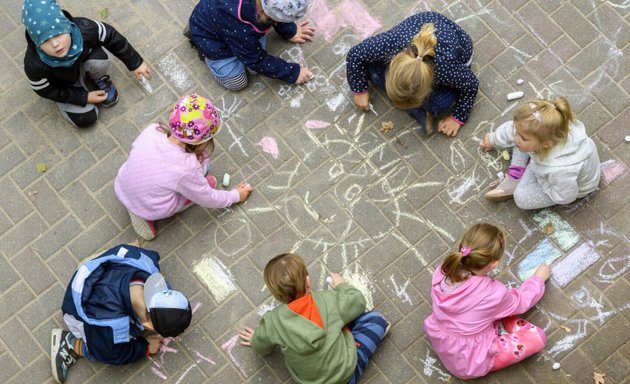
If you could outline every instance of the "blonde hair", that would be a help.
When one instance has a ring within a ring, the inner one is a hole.
[[[286,304],[303,296],[306,294],[306,289],[308,272],[304,262],[300,256],[289,253],[285,253],[272,258],[265,267],[264,272],[264,279],[267,286],[274,297],[279,301]]]
[[[386,88],[389,99],[399,108],[404,109],[420,107],[431,91],[434,73],[433,62],[435,55],[435,47],[437,44],[437,39],[435,35],[435,27],[433,23],[423,24],[418,34],[413,37],[409,49],[395,56],[390,63],[386,75]]]
[[[185,151],[188,153],[194,154],[199,162],[202,162],[206,157],[203,152],[207,149],[209,156],[214,150],[214,142],[213,137],[207,141],[203,143],[199,144],[194,144],[184,143],[185,147]],[[164,133],[168,137],[170,137],[172,133],[170,128],[161,122],[158,122],[159,125],[156,129],[160,132]]]
[[[532,136],[537,140],[539,144],[552,143],[551,147],[542,145],[536,153],[543,160],[549,152],[555,145],[565,142],[568,136],[570,122],[574,121],[574,116],[569,104],[566,99],[562,97],[558,97],[554,101],[546,100],[533,100],[519,106],[515,112],[514,117],[514,122],[525,135]]]
[[[464,281],[473,270],[477,270],[485,268],[488,264],[501,259],[505,248],[505,236],[502,230],[498,227],[491,224],[484,223],[480,223],[475,225],[466,231],[458,243],[458,250],[449,254],[445,259],[441,267],[442,273],[446,276],[453,282],[459,282]],[[464,250],[469,251],[467,256],[462,255]]]
[[[257,12],[256,13],[256,21],[262,24],[268,24],[272,22],[273,21],[264,11],[261,0],[255,0]]]

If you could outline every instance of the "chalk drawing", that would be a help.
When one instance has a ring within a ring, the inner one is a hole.
[[[157,376],[163,380],[166,380],[168,377],[157,368],[153,366],[151,366],[151,371]]]
[[[595,245],[592,241],[588,241],[581,244],[575,249],[554,265],[552,269],[552,279],[563,288],[565,286],[590,266],[600,259],[601,255],[595,250]]]
[[[275,299],[271,299],[273,300],[268,304],[262,304],[257,312],[257,314],[261,317],[266,313],[272,310],[276,307],[278,306],[278,301],[277,303]]]
[[[533,218],[541,230],[544,229],[547,224],[551,223],[554,227],[554,231],[550,236],[559,247],[565,252],[572,248],[580,239],[580,235],[574,230],[570,224],[565,221],[557,214],[548,209],[546,209],[534,215]]]
[[[178,379],[175,384],[180,384],[185,377],[189,372],[190,370],[196,366],[197,365],[193,363],[193,364],[188,367]]]
[[[193,350],[193,351],[195,354],[200,360],[196,361],[199,362],[202,360],[213,365],[216,365],[216,362],[215,362],[211,359],[201,354],[197,351]]]
[[[349,26],[363,39],[369,36],[382,27],[380,22],[369,14],[358,0],[345,0],[337,7],[332,11],[325,0],[313,0],[310,5],[308,15],[318,32],[323,36],[326,41],[330,41],[333,37],[342,27]]]
[[[520,279],[523,281],[532,276],[538,266],[543,263],[551,264],[551,263],[562,255],[560,251],[552,245],[549,239],[545,239],[537,245],[535,249],[531,252],[518,264],[517,273]]]
[[[363,39],[368,37],[381,28],[380,22],[368,13],[360,2],[356,0],[345,0],[338,6],[338,15],[344,18],[345,23],[350,25],[357,34]]]
[[[541,313],[545,314],[558,323],[563,324],[571,328],[572,332],[565,335],[555,342],[551,346],[547,345],[547,351],[552,357],[556,357],[561,353],[573,349],[579,341],[587,337],[587,331],[588,321],[585,319],[571,319],[541,308]],[[549,330],[549,325],[544,327],[545,331]]]
[[[232,361],[245,377],[248,377],[246,371],[242,368],[240,364],[234,356],[232,351],[235,346],[236,345],[240,335],[236,335],[231,338],[221,345],[221,348],[226,351],[231,361]]]
[[[337,17],[332,11],[325,0],[311,0],[308,12],[308,17],[313,25],[314,25],[318,33],[322,35],[326,41],[330,41],[333,37],[342,27],[340,23],[338,22]]]
[[[269,184],[264,187],[273,190],[278,190],[285,191],[293,185],[293,179],[296,177],[301,164],[300,162],[296,162],[295,168],[291,171],[279,171],[281,172],[276,171],[274,178],[276,180],[280,180],[286,176],[286,183],[282,184]]]
[[[608,185],[618,178],[628,170],[624,163],[620,162],[611,159],[601,163],[602,175],[605,184]]]
[[[595,310],[596,314],[589,317],[589,320],[594,321],[599,323],[599,325],[604,325],[606,320],[614,315],[618,312],[616,309],[604,310],[608,305],[602,303],[602,296],[598,299],[595,298],[586,287],[583,286],[572,295],[572,299],[579,307],[584,308],[590,308]]]
[[[373,283],[366,272],[361,269],[358,264],[355,264],[353,271],[348,268],[344,269],[341,274],[346,281],[353,286],[362,292],[365,298],[366,302],[366,310],[371,311],[374,307],[372,295],[373,287]]]
[[[390,282],[391,282],[393,286],[393,290],[395,295],[402,300],[402,303],[407,303],[411,306],[413,306],[413,304],[409,295],[406,290],[409,284],[410,280],[411,279],[406,279],[406,280],[401,286],[397,285],[399,284],[395,281],[393,273],[390,277]]]
[[[630,254],[628,254],[623,256],[607,258],[603,264],[598,271],[598,278],[600,282],[605,282],[609,283],[627,272],[630,268]]]
[[[264,152],[268,153],[275,159],[277,159],[279,155],[279,151],[277,142],[275,138],[269,136],[265,136],[257,143],[262,149]]]
[[[533,231],[522,218],[519,218],[518,221],[521,226],[526,233],[525,234],[518,242],[518,244],[521,244],[533,235]]]
[[[350,49],[361,41],[354,35],[350,34],[346,34],[341,37],[337,43],[333,45],[332,50],[335,55],[345,56]]]
[[[196,302],[193,307],[192,310],[192,314],[196,314],[194,313],[201,307],[202,303],[200,302]]]
[[[322,129],[330,127],[330,123],[324,121],[318,120],[307,120],[305,123],[305,127],[311,129]]]
[[[484,185],[481,181],[481,176],[478,175],[478,164],[475,164],[471,170],[462,176],[450,177],[446,183],[451,185],[447,189],[447,193],[450,199],[450,202],[462,205],[477,197],[476,192],[479,192]],[[453,183],[452,179],[456,179]]]
[[[437,359],[431,356],[429,351],[427,350],[426,356],[424,360],[420,359],[423,364],[423,374],[429,377],[433,377],[433,373],[437,373],[437,378],[441,381],[450,382],[452,376],[446,372],[435,366]]]
[[[165,337],[167,338],[164,338],[163,342],[159,349],[160,357],[160,361],[163,365],[164,361],[164,355],[167,353],[178,353],[178,350],[169,346],[169,342],[170,343],[175,340],[179,340],[180,339],[169,337]]]
[[[221,261],[211,256],[209,253],[203,255],[200,261],[193,265],[193,271],[210,291],[215,299],[218,303],[222,302],[226,297],[237,290],[232,273],[229,270]]]
[[[191,79],[185,67],[179,63],[174,53],[170,53],[159,61],[157,65],[160,70],[178,90],[182,92],[187,90],[195,84]]]

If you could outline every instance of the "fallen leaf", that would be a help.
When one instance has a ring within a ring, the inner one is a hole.
[[[593,379],[595,384],[605,384],[605,378],[604,380],[605,374],[606,373],[600,373],[594,372],[593,375]]]
[[[543,230],[546,235],[550,235],[554,233],[555,231],[555,229],[552,223],[550,221],[548,224],[547,223],[543,229]]]
[[[402,141],[398,135],[397,135],[395,139],[397,143],[404,147],[405,148],[407,148],[407,145],[403,142]]]
[[[108,8],[104,8],[100,11],[100,15],[102,19],[106,19],[109,15],[109,10]]]
[[[37,163],[37,170],[41,173],[45,173],[47,170],[47,168],[45,164],[43,163]]]
[[[571,328],[570,328],[565,325],[561,325],[563,324],[559,325],[559,327],[565,331],[566,333],[570,333],[571,332]]]
[[[385,121],[387,122],[382,122],[381,125],[380,132],[385,133],[386,133],[393,129],[394,125],[392,121]]]

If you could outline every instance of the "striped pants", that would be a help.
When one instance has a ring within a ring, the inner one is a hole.
[[[367,367],[370,359],[375,352],[379,344],[382,340],[388,325],[387,321],[381,313],[375,311],[371,311],[362,314],[347,325],[350,328],[357,345],[357,349],[358,359],[354,374],[348,384],[356,384]]]

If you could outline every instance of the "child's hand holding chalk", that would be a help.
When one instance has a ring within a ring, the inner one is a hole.
[[[483,140],[480,142],[480,146],[486,150],[489,151],[494,149],[494,147],[490,143],[489,136],[490,138],[490,133],[486,133],[484,136]]]
[[[237,185],[236,189],[239,193],[240,198],[239,202],[241,202],[245,201],[248,197],[252,190],[252,188],[250,184],[245,182],[242,182]]]
[[[346,282],[346,281],[340,274],[330,272],[330,277],[329,275],[326,279],[326,283],[333,289],[339,284]]]

